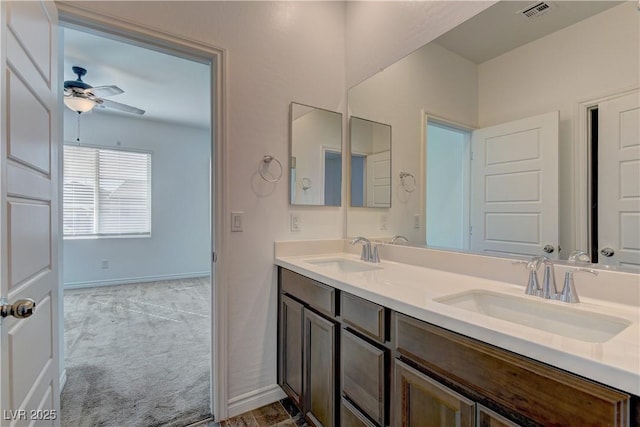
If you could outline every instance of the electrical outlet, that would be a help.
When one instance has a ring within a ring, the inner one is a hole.
[[[414,214],[414,229],[419,229],[420,227],[420,215],[418,214]]]
[[[108,269],[109,267],[109,261],[107,260],[102,260],[101,263],[101,268],[104,269]]]
[[[297,232],[301,231],[301,216],[297,213],[291,213],[290,218],[290,230],[293,232]]]
[[[381,215],[380,230],[387,230],[388,228],[388,216],[387,214],[383,214]]]
[[[231,231],[234,232],[242,232],[243,230],[243,212],[239,211],[233,211],[231,214]]]

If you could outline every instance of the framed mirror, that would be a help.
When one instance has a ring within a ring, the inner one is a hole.
[[[357,117],[351,116],[349,128],[350,146],[350,191],[351,207],[391,208],[391,125],[380,123]]]
[[[341,206],[342,172],[342,114],[328,110],[291,102],[290,118],[290,204],[295,205]]]
[[[377,210],[348,209],[346,234],[370,236],[404,235],[415,245],[508,256],[545,255],[565,260],[575,249],[588,252],[593,263],[630,266],[640,265],[640,112],[638,107],[640,80],[640,49],[637,1],[596,1],[546,2],[547,9],[526,12],[527,2],[501,1],[348,91],[349,112],[392,125],[394,133],[393,170],[409,172],[417,178],[416,192],[394,191],[392,205],[383,221]],[[392,187],[397,188],[401,178],[392,175]],[[483,145],[475,145],[478,134],[485,139]],[[542,120],[546,125],[534,124],[531,120]],[[476,239],[486,240],[478,246]]]

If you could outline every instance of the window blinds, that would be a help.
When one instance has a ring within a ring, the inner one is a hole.
[[[63,213],[64,236],[110,236],[149,235],[151,228],[151,178],[151,154],[129,151],[64,145],[64,178]]]

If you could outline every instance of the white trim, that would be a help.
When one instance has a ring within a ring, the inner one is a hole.
[[[591,180],[589,164],[590,160],[589,146],[590,146],[588,127],[589,117],[587,113],[588,109],[606,101],[620,97],[638,91],[638,86],[618,92],[611,93],[576,102],[574,112],[574,119],[573,160],[573,195],[572,218],[574,218],[574,249],[590,251],[591,243],[589,235],[590,221],[590,184]]]
[[[117,279],[97,280],[93,281],[77,282],[66,283],[62,285],[65,290],[72,289],[90,288],[97,287],[118,285],[138,283],[143,283],[157,281],[169,280],[188,279],[206,277],[210,276],[210,272],[202,271],[200,272],[185,273],[179,274],[174,274],[151,276],[134,277]]]
[[[116,37],[121,37],[128,42],[154,46],[159,49],[198,61],[211,62],[212,81],[211,88],[212,115],[211,134],[213,174],[211,176],[211,188],[213,192],[211,200],[212,222],[211,226],[213,250],[219,255],[217,265],[212,262],[212,291],[211,295],[212,311],[212,346],[211,357],[212,361],[211,378],[211,409],[215,420],[227,419],[228,415],[227,336],[227,278],[224,260],[227,246],[227,237],[224,231],[229,227],[230,218],[223,213],[227,211],[227,193],[224,184],[227,180],[227,91],[227,53],[225,49],[165,32],[161,29],[155,29],[124,19],[88,11],[82,7],[81,3],[56,2],[61,21],[69,25],[104,32]]]
[[[60,375],[59,382],[60,392],[62,393],[67,381],[67,376],[66,369],[63,369]]]
[[[228,406],[228,416],[233,417],[280,400],[286,397],[286,395],[277,383],[272,385],[229,399]]]

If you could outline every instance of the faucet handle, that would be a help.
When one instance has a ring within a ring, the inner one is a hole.
[[[574,272],[584,272],[592,274],[597,276],[598,274],[597,270],[582,268],[577,268],[572,271],[566,271],[565,276],[563,288],[559,297],[559,300],[570,303],[576,303],[580,302],[575,285],[573,276]]]
[[[374,263],[378,263],[380,262],[379,249],[379,244],[375,244],[372,248],[369,260]]]
[[[558,299],[560,294],[557,289],[555,277],[554,269],[552,261],[548,259],[544,261],[545,270],[544,268],[543,288],[541,296],[546,299]]]

